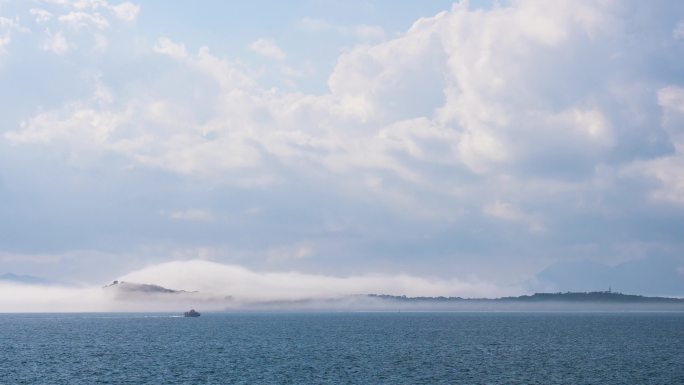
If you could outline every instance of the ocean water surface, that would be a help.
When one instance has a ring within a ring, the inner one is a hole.
[[[371,384],[684,384],[684,313],[249,313],[215,313],[192,319],[168,314],[0,314],[0,382],[5,384]]]

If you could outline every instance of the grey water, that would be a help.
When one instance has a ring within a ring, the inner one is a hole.
[[[684,384],[684,313],[258,313],[204,314],[198,318],[184,318],[166,314],[130,314],[0,314],[0,382],[6,384]]]

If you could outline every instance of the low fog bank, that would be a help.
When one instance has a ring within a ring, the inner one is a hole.
[[[242,301],[252,302],[322,298],[337,298],[349,295],[375,293],[416,296],[438,296],[495,297],[520,294],[522,289],[515,287],[500,287],[490,282],[476,279],[467,280],[455,279],[431,279],[404,274],[393,275],[371,274],[341,277],[317,274],[307,274],[293,271],[289,272],[257,272],[238,266],[200,260],[189,260],[163,263],[129,273],[119,279],[124,281],[152,283],[165,287],[233,297]]]
[[[0,282],[0,312],[25,312],[29,313],[36,312],[177,312],[192,307],[196,307],[219,312],[227,307],[224,299],[209,296],[199,293],[142,293],[126,292],[118,289],[112,290],[105,287],[84,287],[33,285],[26,284],[4,283]]]
[[[64,286],[28,284],[5,282],[0,282],[0,312],[95,312],[118,311],[111,307],[104,292],[99,288],[77,288]]]
[[[482,298],[477,299],[437,297],[438,298],[377,295],[363,295],[347,296],[340,298],[318,299],[311,299],[292,301],[275,301],[257,302],[242,304],[241,309],[259,311],[378,311],[395,312],[408,311],[499,312],[631,312],[666,311],[684,312],[684,299],[649,297],[644,297],[616,294],[614,299],[602,301],[593,300],[551,299],[531,300],[529,296],[490,299]],[[553,298],[557,294],[547,294]],[[559,296],[563,297],[572,293]]]
[[[539,311],[576,312],[671,311],[684,312],[684,301],[673,303],[633,303],[546,301],[531,302],[527,301],[499,299],[455,299],[386,297],[371,295],[351,295],[324,298],[320,297],[282,300],[249,300],[225,296],[218,296],[204,293],[180,291],[156,292],[132,290],[119,287],[102,287],[82,288],[0,284],[0,293],[12,293],[0,297],[0,312],[164,312],[179,313],[191,308],[204,312],[243,311],[301,311],[305,312],[326,311],[339,312],[372,311],[387,312],[438,311],[461,312],[530,312]]]
[[[373,301],[359,300],[367,293],[379,292],[400,295],[428,296],[445,295],[476,296],[498,296],[519,293],[519,288],[502,288],[482,280],[430,279],[404,274],[392,275],[372,274],[342,277],[294,272],[256,272],[243,267],[200,260],[189,260],[163,263],[128,273],[109,284],[95,287],[81,287],[35,284],[28,282],[8,282],[0,280],[0,312],[108,312],[125,311],[178,312],[192,307],[206,311],[216,311],[245,309],[314,308],[366,309],[374,306]]]
[[[598,293],[609,297],[610,301],[558,301],[555,294],[544,295],[544,301],[533,300],[538,296],[501,298],[521,293],[518,288],[502,288],[484,281],[429,279],[407,275],[365,275],[340,277],[292,272],[259,273],[242,267],[205,261],[182,261],[165,263],[132,272],[106,285],[95,287],[82,287],[46,285],[0,281],[0,312],[181,312],[192,307],[202,312],[213,311],[684,311],[684,301],[644,301],[644,297],[622,296],[616,300],[614,293]],[[463,298],[500,298],[495,299],[467,299]],[[369,295],[369,293],[382,293],[387,295]]]

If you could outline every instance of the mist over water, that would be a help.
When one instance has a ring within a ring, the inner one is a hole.
[[[501,288],[483,281],[474,281],[429,279],[407,275],[364,275],[340,277],[292,272],[255,272],[239,266],[196,260],[164,263],[128,273],[108,285],[84,287],[57,285],[43,285],[0,282],[0,308],[2,312],[178,312],[193,308],[203,311],[410,311],[454,311],[458,312],[479,311],[485,312],[566,311],[684,311],[684,303],[644,303],[617,301],[599,298],[579,301],[554,298],[528,301],[509,299],[491,300],[497,298],[526,294],[516,287]]]
[[[191,306],[217,311],[228,309],[256,308],[325,309],[340,309],[359,310],[379,308],[374,300],[360,297],[371,293],[419,296],[438,296],[491,297],[513,294],[521,290],[513,287],[503,288],[484,281],[451,279],[429,279],[406,274],[398,275],[373,274],[342,277],[294,272],[255,272],[240,266],[198,260],[161,263],[117,277],[117,281],[139,284],[151,284],[181,292],[175,293],[131,291],[102,287],[112,282],[104,282],[101,286],[79,287],[68,287],[56,285],[32,285],[0,282],[0,307],[4,312],[85,311],[173,311]]]

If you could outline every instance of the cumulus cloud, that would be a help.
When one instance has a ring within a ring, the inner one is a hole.
[[[64,33],[68,31],[68,39],[74,41],[80,40],[86,37],[92,39],[95,43],[93,50],[101,52],[105,51],[108,46],[106,33],[112,26],[121,21],[131,24],[135,21],[140,10],[139,6],[130,2],[124,2],[116,4],[111,4],[104,0],[81,0],[73,1],[50,1],[43,5],[47,8],[30,8],[27,13],[32,16],[36,23],[46,26],[44,49],[63,55],[69,51],[77,51],[80,44],[66,44]],[[49,31],[59,29],[58,34],[53,34]]]
[[[82,145],[89,143],[103,143],[119,123],[120,116],[110,113],[103,113],[97,110],[75,102],[67,111],[68,116],[63,118],[58,111],[39,115],[26,122],[22,122],[20,131],[6,133],[5,138],[15,143],[39,142],[46,143],[57,141],[68,141]],[[56,53],[61,54],[68,50],[68,46],[65,41],[59,39],[60,34],[56,34],[57,41],[48,47]],[[89,134],[84,137],[84,130]]]
[[[656,112],[641,116],[645,121],[637,127],[620,111],[644,97],[645,90],[623,93],[620,100],[614,101],[613,94],[622,80],[614,77],[609,56],[595,58],[594,49],[624,49],[620,37],[626,24],[615,21],[638,11],[611,4],[565,3],[557,8],[522,2],[510,7],[499,7],[483,12],[471,11],[466,4],[455,5],[451,11],[418,20],[404,35],[383,43],[358,47],[341,55],[329,79],[330,93],[318,96],[270,91],[259,88],[254,78],[228,60],[214,56],[203,46],[196,55],[187,53],[185,45],[161,37],[153,50],[184,63],[191,69],[214,80],[221,87],[213,120],[202,122],[185,121],[186,129],[167,135],[160,131],[154,141],[149,141],[150,132],[139,131],[136,137],[126,138],[127,146],[102,136],[103,149],[121,151],[146,164],[167,167],[184,173],[234,167],[259,167],[264,151],[285,164],[315,163],[334,172],[389,171],[405,181],[448,194],[456,182],[427,176],[437,168],[447,166],[486,176],[507,174],[516,178],[592,178],[595,165],[625,162],[666,149],[666,140]],[[286,57],[272,39],[261,38],[250,45],[254,51],[280,61]],[[30,137],[38,138],[36,124],[26,124],[24,131],[7,134],[10,140],[27,142]],[[56,34],[49,45],[53,51],[63,53],[69,48],[61,34]],[[578,81],[574,65],[567,63],[568,58],[574,63],[596,63],[596,70],[586,69]],[[329,28],[322,20],[304,19],[305,28]],[[124,111],[91,111],[106,118],[122,115]],[[33,118],[35,122],[64,114],[52,112]],[[195,136],[197,132],[214,137],[211,141]],[[175,101],[161,101],[157,106],[179,104]],[[92,135],[88,125],[82,125],[84,135]],[[168,117],[177,112],[169,108],[162,115]],[[556,51],[566,52],[566,58],[556,58]],[[410,199],[412,194],[404,190],[402,200]],[[623,62],[624,73],[629,73],[629,62]],[[59,127],[70,123],[55,122]],[[603,76],[601,84],[593,81]],[[83,111],[73,110],[80,117]]]
[[[111,5],[110,8],[114,13],[116,17],[122,20],[127,22],[131,22],[135,21],[138,15],[140,10],[140,6],[129,2],[125,2],[115,5]]]
[[[576,66],[565,62],[569,58],[575,63],[593,63],[594,49],[623,48],[617,34],[624,24],[614,22],[622,7],[608,4],[564,3],[558,8],[524,2],[508,7],[498,7],[481,13],[469,10],[467,4],[457,5],[450,11],[417,21],[403,36],[383,43],[358,47],[341,55],[329,79],[330,93],[319,96],[269,91],[258,87],[255,78],[229,61],[215,56],[205,46],[195,55],[189,54],[184,45],[163,37],[154,46],[155,51],[185,63],[189,68],[214,80],[221,88],[212,120],[201,122],[186,122],[186,129],[146,143],[160,150],[139,154],[141,147],[118,146],[103,138],[105,150],[118,149],[147,164],[165,166],[173,164],[172,153],[186,159],[172,168],[185,173],[208,168],[257,166],[265,151],[283,163],[312,162],[334,171],[388,170],[406,181],[441,190],[446,186],[429,186],[441,180],[426,176],[434,169],[446,165],[480,175],[511,175],[517,178],[535,177],[548,178],[593,178],[594,165],[622,163],[667,149],[665,133],[659,126],[659,114],[649,112],[637,128],[621,111],[644,97],[645,89],[623,94],[617,102],[612,96],[620,81],[607,66],[612,59],[599,57],[596,70],[586,69],[579,81],[573,76]],[[259,53],[279,61],[286,57],[273,40],[261,38],[250,46]],[[62,34],[58,32],[45,47],[61,54],[69,50]],[[38,130],[28,123],[22,132],[9,133],[8,139],[25,141]],[[138,142],[151,133],[140,131],[138,137],[127,138],[128,143]],[[227,161],[225,144],[240,156]],[[36,121],[65,114],[52,112],[35,117]],[[114,116],[124,111],[93,111],[97,115]],[[195,133],[211,134],[215,140],[203,140]],[[561,169],[554,177],[544,165]],[[178,105],[179,101],[160,101],[157,105]],[[566,51],[567,58],[556,58],[555,51]],[[324,23],[305,22],[323,29]],[[593,81],[602,76],[604,87]],[[83,135],[91,135],[85,124]],[[166,117],[176,112],[166,109]]]
[[[359,254],[343,252],[325,262],[347,267],[349,258],[360,264],[403,258],[419,249],[427,260],[449,267],[464,259],[490,265],[490,257],[515,268],[519,262],[506,251],[571,258],[577,248],[591,243],[596,259],[623,237],[633,236],[655,244],[661,239],[624,219],[657,217],[658,226],[673,228],[682,199],[682,83],[674,68],[681,68],[679,31],[681,6],[673,3],[655,10],[640,2],[554,2],[521,1],[476,11],[464,1],[439,14],[417,20],[406,32],[385,40],[380,29],[361,25],[357,31],[375,42],[344,49],[335,62],[324,92],[285,91],[262,86],[259,74],[234,59],[187,40],[182,42],[163,37],[146,47],[157,54],[147,57],[159,71],[125,86],[112,87],[106,99],[93,94],[39,110],[2,134],[4,143],[73,154],[94,154],[82,167],[106,166],[110,158],[125,159],[126,167],[184,181],[206,198],[163,207],[200,207],[210,211],[221,205],[215,196],[238,197],[253,206],[266,207],[248,229],[257,232],[284,226],[287,233],[277,244],[296,245],[273,253],[297,255],[297,245],[311,245],[301,258],[269,258],[295,262],[320,253],[315,236],[333,238]],[[102,2],[69,3],[66,15],[84,13],[82,30],[99,30],[93,15],[112,16]],[[251,49],[277,61],[287,57],[274,41],[263,38],[253,42]],[[321,19],[302,19],[301,29],[342,33],[340,27]],[[60,32],[53,39],[46,49],[65,54],[71,46]],[[175,226],[198,214],[179,209]],[[492,247],[491,238],[504,237],[509,231],[519,236]],[[669,235],[667,241],[681,248],[681,241]]]
[[[285,59],[286,55],[273,39],[267,38],[259,38],[250,44],[249,47],[251,50],[265,57],[275,60],[281,61]]]

